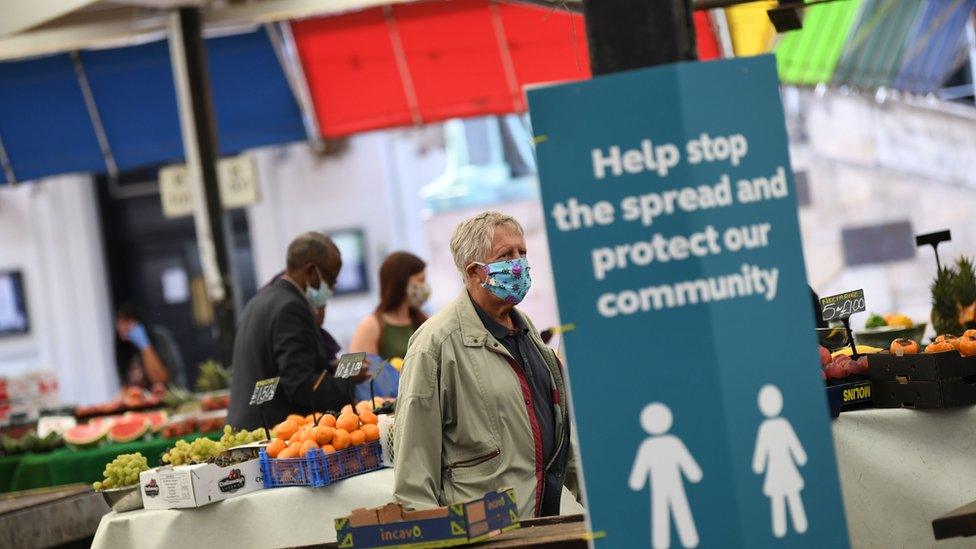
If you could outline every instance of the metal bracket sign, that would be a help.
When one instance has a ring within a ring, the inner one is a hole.
[[[280,378],[281,377],[275,377],[257,381],[255,385],[250,401],[250,405],[259,405],[271,401],[274,397]]]
[[[342,355],[338,361],[334,378],[344,379],[356,376],[362,369],[366,360],[366,352],[352,353]]]
[[[825,322],[845,319],[856,313],[866,311],[866,306],[863,288],[857,290],[823,298],[820,301],[822,312],[822,317]]]

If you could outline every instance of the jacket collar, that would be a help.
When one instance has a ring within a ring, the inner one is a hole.
[[[463,344],[467,347],[477,347],[484,346],[491,336],[478,314],[465,287],[461,291],[455,302],[454,306],[457,313]],[[530,326],[523,314],[513,307],[513,320],[520,326]]]

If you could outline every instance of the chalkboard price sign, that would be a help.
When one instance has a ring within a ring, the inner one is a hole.
[[[834,320],[841,320],[849,318],[853,314],[865,311],[866,307],[863,289],[858,290],[823,298],[820,301],[823,320],[827,322]]]
[[[359,374],[365,364],[366,356],[364,351],[359,353],[351,353],[342,355],[338,361],[334,378],[343,379],[353,377]]]
[[[250,405],[259,405],[272,400],[276,392],[276,391],[280,377],[275,377],[257,381],[256,383],[250,401]]]

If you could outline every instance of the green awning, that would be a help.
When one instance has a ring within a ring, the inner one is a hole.
[[[807,8],[802,30],[786,33],[776,47],[777,64],[781,81],[792,84],[815,84],[831,80],[849,34],[853,22],[862,4],[862,0],[847,0],[815,5]]]
[[[846,45],[831,82],[838,85],[845,85],[860,89],[873,89],[890,85],[900,71],[907,48],[907,41],[926,3],[912,0],[865,0],[854,29]]]

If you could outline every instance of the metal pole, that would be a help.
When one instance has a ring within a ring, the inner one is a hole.
[[[583,11],[586,23],[592,73],[596,75],[623,71],[678,61],[697,59],[691,0],[583,0]]]
[[[217,134],[202,32],[201,14],[198,8],[180,8],[171,15],[169,44],[179,109],[184,151],[194,203],[194,220],[201,264],[209,298],[214,309],[214,319],[218,337],[220,357],[224,364],[230,364],[235,328],[235,319],[230,254],[233,245],[227,241],[232,233],[221,206],[217,170]]]

